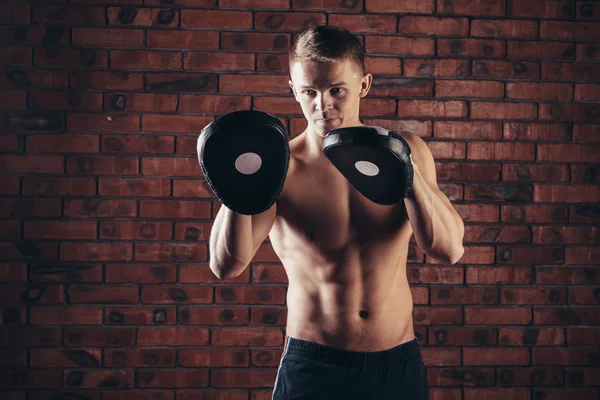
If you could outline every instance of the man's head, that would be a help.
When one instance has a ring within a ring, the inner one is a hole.
[[[333,129],[360,124],[359,115],[360,98],[365,97],[371,87],[372,76],[365,71],[363,49],[357,37],[345,29],[328,26],[316,26],[302,33],[291,48],[289,57],[291,78],[289,83],[310,125],[319,136],[324,136]]]

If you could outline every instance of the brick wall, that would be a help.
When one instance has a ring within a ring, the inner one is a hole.
[[[361,106],[364,122],[416,133],[426,140],[435,157],[439,183],[466,222],[465,255],[457,265],[441,265],[411,245],[408,272],[415,304],[414,321],[428,370],[433,400],[511,399],[597,399],[600,394],[600,254],[598,226],[600,219],[600,3],[593,1],[521,0],[220,0],[108,0],[74,0],[70,2],[0,2],[0,301],[3,310],[0,334],[0,388],[5,399],[156,400],[191,399],[269,399],[284,337],[286,276],[272,249],[265,243],[252,264],[238,279],[217,281],[206,265],[208,236],[218,205],[202,179],[195,155],[196,134],[214,117],[234,110],[255,108],[279,115],[294,136],[306,126],[287,84],[287,51],[295,35],[311,25],[326,23],[351,28],[365,43],[368,69],[375,74],[374,88]]]

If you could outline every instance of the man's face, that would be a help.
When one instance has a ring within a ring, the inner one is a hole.
[[[308,122],[319,136],[325,137],[331,130],[343,127],[356,125],[360,124],[359,115],[359,108],[360,98],[365,97],[371,85],[372,75],[367,73],[363,76],[359,66],[351,60],[340,60],[336,62],[305,61],[294,63],[290,71],[291,79],[289,83],[294,93],[296,99],[299,103]]]

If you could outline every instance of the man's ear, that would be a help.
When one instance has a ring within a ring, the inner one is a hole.
[[[366,96],[368,93],[371,87],[373,78],[371,74],[370,73],[366,73],[363,77],[361,81],[360,97],[362,98]]]
[[[296,98],[296,102],[297,100],[298,102],[297,93],[295,89],[294,85],[291,79],[289,79],[288,83],[290,87],[291,88],[295,98]]]

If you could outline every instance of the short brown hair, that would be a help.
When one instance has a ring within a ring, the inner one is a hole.
[[[345,29],[337,27],[324,25],[318,25],[303,32],[292,46],[289,53],[289,61],[290,71],[294,63],[302,61],[337,62],[337,60],[348,59],[357,63],[364,75],[366,71],[364,63],[364,51],[359,39],[349,31]]]

